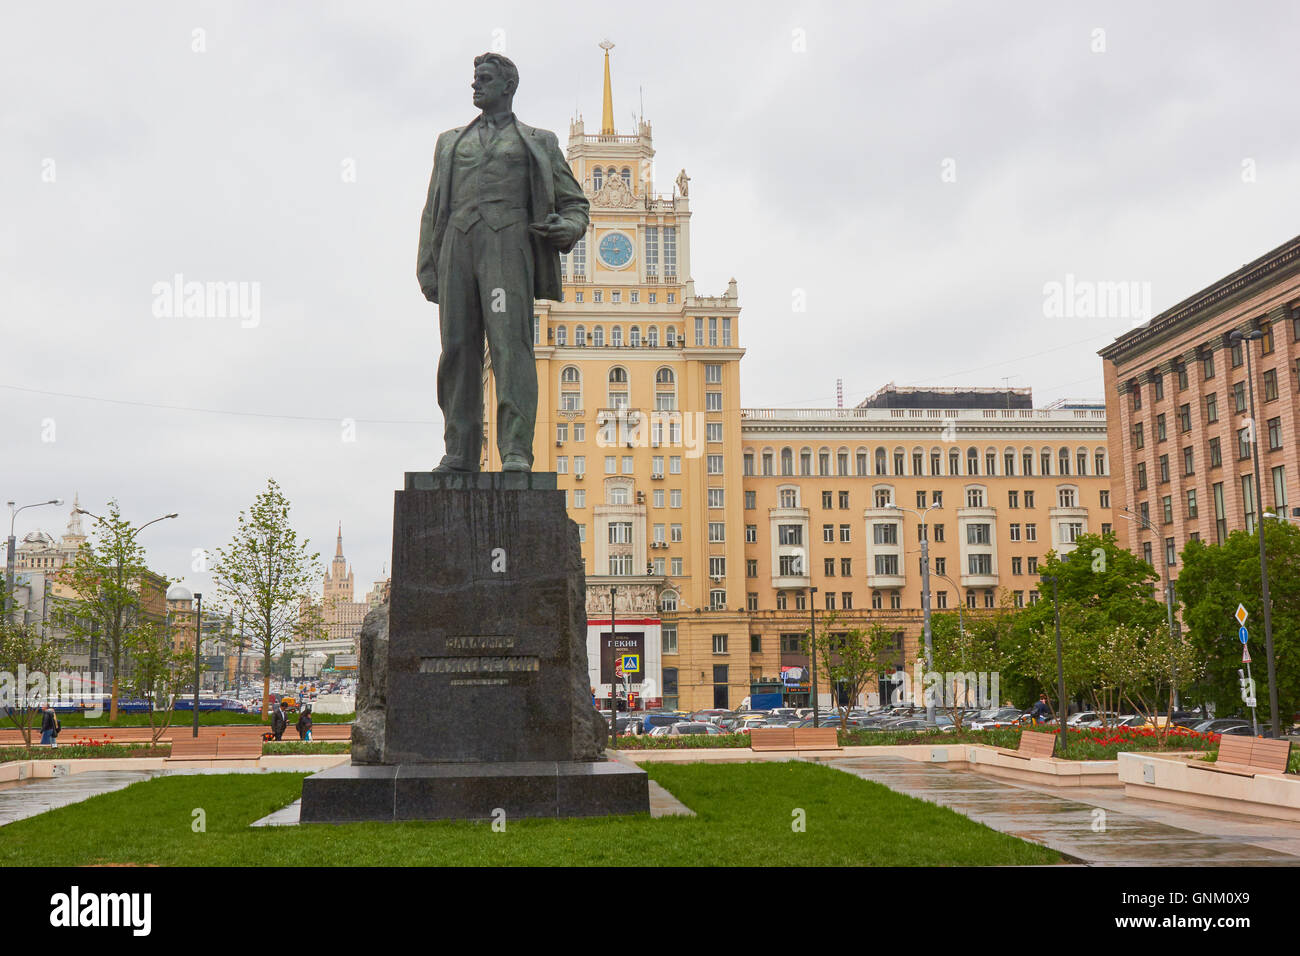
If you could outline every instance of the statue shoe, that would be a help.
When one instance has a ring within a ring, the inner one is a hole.
[[[458,473],[460,474],[471,473],[471,469],[462,468],[450,464],[445,457],[440,464],[432,470],[435,473]]]
[[[524,457],[515,455],[509,455],[504,458],[502,466],[502,472],[519,472],[526,473],[531,472],[531,464]]]

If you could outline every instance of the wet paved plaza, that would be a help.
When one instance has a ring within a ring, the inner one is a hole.
[[[1300,865],[1300,824],[1255,817],[1153,803],[1126,797],[1121,787],[1087,787],[1063,789],[1032,787],[945,766],[895,757],[820,758],[827,765],[882,784],[896,791],[953,809],[993,829],[1049,846],[1088,865],[1149,866],[1221,865],[1225,866]]]
[[[121,789],[133,783],[148,779],[155,775],[155,771],[138,771],[108,770],[0,783],[0,826],[33,816],[43,812],[76,803],[97,795]]]

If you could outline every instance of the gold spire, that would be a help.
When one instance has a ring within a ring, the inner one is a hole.
[[[604,78],[601,135],[611,135],[615,134],[613,112],[609,57],[609,50],[615,45],[606,39],[600,42],[599,46],[604,49]]]

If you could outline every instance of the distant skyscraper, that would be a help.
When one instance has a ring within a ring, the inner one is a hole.
[[[328,638],[332,640],[350,640],[355,642],[359,636],[362,622],[369,608],[367,603],[354,601],[354,575],[344,556],[340,523],[336,546],[336,553],[324,577],[323,590],[323,616]]]

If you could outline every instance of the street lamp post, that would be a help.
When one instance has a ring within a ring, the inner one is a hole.
[[[201,593],[196,592],[194,595],[196,608],[195,662],[194,694],[193,699],[193,715],[192,736],[197,738],[199,729],[199,693],[201,660],[200,656],[202,623],[201,610]]]
[[[888,507],[894,510],[911,512],[919,517],[922,530],[921,537],[922,591],[923,632],[926,666],[931,673],[934,667],[933,658],[929,561],[927,516],[929,510],[941,510],[941,505],[932,505],[920,511],[901,507],[896,503],[891,503]],[[935,706],[932,689],[927,691],[926,714],[926,724],[935,725]],[[925,686],[924,678],[921,686]]]
[[[135,529],[127,539],[131,540],[147,527],[162,520],[178,518],[178,513],[172,513],[155,518]],[[90,652],[91,668],[92,674],[96,672],[98,627],[92,631]],[[102,517],[81,508],[76,508],[74,513],[86,515],[93,518],[102,525],[107,523]],[[122,585],[122,579],[123,568],[121,563],[119,550],[119,557],[117,569],[117,584],[120,589]],[[107,638],[109,629],[107,620],[103,620],[101,624]],[[116,674],[112,674],[112,679],[116,681]]]
[[[617,686],[615,677],[616,631],[616,611],[615,602],[617,586],[609,587],[610,595],[611,630],[610,643],[610,727],[611,747],[617,750]]]
[[[1166,553],[1165,570],[1165,597],[1167,609],[1167,619],[1169,632],[1172,640],[1177,641],[1177,633],[1174,615],[1174,582],[1172,576],[1172,563]],[[1155,534],[1156,529],[1149,520],[1125,507],[1119,516],[1127,520],[1139,522],[1142,528]],[[1176,671],[1171,676],[1173,680],[1173,710],[1179,710],[1179,694],[1177,686],[1177,676]]]
[[[1058,678],[1058,698],[1059,702],[1057,716],[1062,757],[1066,754],[1068,747],[1068,734],[1067,730],[1068,704],[1066,697],[1063,669],[1063,657],[1060,625],[1058,583],[1058,575],[1051,575],[1053,593],[1055,634]]]
[[[1259,538],[1262,600],[1272,733],[1275,739],[1280,736],[1280,720],[1272,632],[1270,589],[1264,532],[1263,509],[1253,371],[1251,342],[1263,338],[1263,331],[1256,329],[1246,333],[1236,330],[1231,333],[1229,340],[1243,344],[1246,354],[1248,387],[1251,417],[1250,424],[1255,495],[1256,521]]]
[[[53,505],[57,506],[63,504],[63,499],[53,499],[46,501],[34,503],[15,508],[15,502],[10,500],[7,504],[11,512],[11,525],[7,543],[6,570],[6,587],[3,600],[0,604],[3,608],[5,616],[12,622],[17,608],[14,600],[16,551],[15,524],[17,514],[28,508],[42,506]]]
[[[810,636],[810,679],[811,701],[813,709],[813,728],[819,727],[819,711],[817,691],[817,672],[816,668],[817,652],[815,641],[815,602],[814,595],[820,589],[810,585],[809,590]],[[808,571],[811,577],[811,560]]]
[[[966,673],[964,618],[963,613],[965,603],[961,600],[960,587],[950,576],[933,571],[929,571],[931,575],[938,576],[952,585],[957,596],[957,607],[960,643],[961,643],[961,661],[962,671]],[[996,701],[989,702],[987,700],[983,702],[985,706],[997,706]],[[978,707],[981,702],[977,688],[976,701]],[[969,694],[964,702],[969,705]]]

